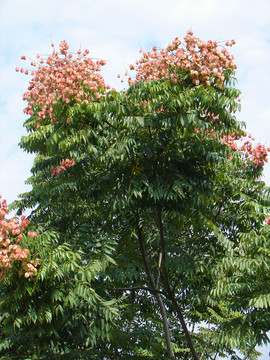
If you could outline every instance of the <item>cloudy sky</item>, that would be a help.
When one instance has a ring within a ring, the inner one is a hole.
[[[89,48],[91,57],[106,59],[107,63],[103,73],[107,82],[117,88],[121,87],[117,74],[122,74],[128,69],[128,65],[135,62],[139,54],[139,49],[150,50],[153,46],[164,47],[177,36],[182,39],[188,29],[192,29],[195,35],[205,40],[214,40],[223,41],[235,39],[237,43],[231,50],[234,55],[237,66],[238,87],[242,90],[242,110],[237,119],[246,122],[248,132],[252,133],[257,141],[270,146],[270,77],[269,72],[270,50],[270,0],[264,0],[138,0],[134,1],[122,0],[49,0],[41,2],[30,0],[0,0],[0,150],[0,193],[10,202],[17,198],[18,194],[28,190],[24,182],[28,176],[32,161],[32,156],[22,152],[17,145],[24,132],[22,125],[26,118],[23,111],[26,104],[22,101],[22,95],[27,88],[29,79],[26,75],[15,72],[15,66],[25,66],[20,57],[24,55],[34,59],[36,53],[47,54],[51,52],[50,42],[58,43],[62,40],[67,41],[72,50]],[[265,170],[265,180],[270,186],[270,166]]]

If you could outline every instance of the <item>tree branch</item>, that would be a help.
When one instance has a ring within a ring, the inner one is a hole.
[[[184,317],[178,303],[175,298],[174,295],[171,295],[170,300],[171,300],[179,319],[184,332],[186,337],[187,343],[190,349],[193,356],[194,360],[199,360],[199,357],[195,349],[189,332],[186,325]]]
[[[172,350],[170,337],[169,326],[165,307],[162,299],[160,293],[156,292],[155,291],[154,296],[155,296],[160,309],[161,314],[163,321],[163,325],[165,336],[167,351],[167,355],[172,358],[173,358],[173,354]],[[155,282],[152,274],[151,269],[147,260],[146,255],[143,238],[142,229],[139,224],[139,216],[136,212],[136,218],[137,232],[140,248],[143,261],[148,279],[153,289],[156,289]]]
[[[246,360],[251,353],[255,347],[257,343],[257,339],[256,341],[249,350],[242,360]]]
[[[137,232],[140,248],[141,253],[147,276],[152,288],[156,288],[155,285],[154,277],[153,277],[149,264],[147,260],[146,253],[144,245],[142,230],[139,224],[139,218],[138,214],[136,214],[136,218]]]
[[[136,286],[134,287],[113,288],[108,288],[109,291],[129,291],[144,290],[148,291],[152,293],[157,293],[161,294],[165,296],[167,296],[167,293],[166,293],[161,290],[155,289],[156,288],[152,289],[144,286]]]
[[[117,129],[117,128],[105,119],[103,119],[103,123],[104,122],[110,126],[111,127],[115,129]]]
[[[159,207],[157,212],[158,216],[158,224],[160,235],[161,251],[163,256],[162,259],[162,271],[163,269],[162,275],[164,280],[164,284],[166,289],[168,293],[168,297],[171,301],[175,309],[186,337],[187,343],[190,349],[193,356],[194,360],[199,360],[199,359],[198,355],[195,349],[189,332],[186,325],[183,314],[182,313],[177,301],[176,300],[173,292],[171,291],[168,278],[167,270],[165,264],[165,243],[163,227],[162,216],[160,208]]]
[[[172,289],[172,293],[175,293],[176,288],[179,283],[181,279],[181,277],[179,276],[175,283],[175,284]]]
[[[166,257],[165,247],[165,243],[163,227],[162,217],[160,208],[158,206],[157,213],[158,221],[158,225],[160,237],[160,243],[161,247],[160,251],[161,255],[160,267],[162,267],[163,273],[163,277],[165,286],[169,294],[171,293],[171,291],[169,283],[167,271],[165,263]]]
[[[155,287],[158,287],[160,278],[161,271],[162,257],[162,252],[159,253],[158,266],[158,272],[156,282]]]

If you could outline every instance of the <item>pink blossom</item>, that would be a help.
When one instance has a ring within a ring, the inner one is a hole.
[[[30,222],[23,216],[20,218],[21,222],[16,218],[6,220],[5,216],[8,212],[7,202],[4,200],[1,202],[0,200],[0,237],[1,241],[0,248],[0,280],[4,278],[7,272],[12,268],[14,263],[16,262],[20,263],[18,271],[19,275],[26,274],[28,268],[28,275],[31,276],[35,275],[37,272],[36,268],[37,264],[36,260],[27,260],[31,256],[28,249],[24,249],[19,245],[23,238],[23,234],[28,226]],[[32,234],[36,234],[33,231]]]
[[[180,69],[186,70],[190,75],[195,85],[202,84],[210,85],[210,76],[214,77],[216,87],[224,88],[225,77],[223,71],[228,69],[232,71],[235,69],[235,65],[232,61],[232,57],[226,50],[219,51],[217,42],[209,41],[205,42],[193,36],[193,32],[189,30],[184,38],[185,43],[183,47],[180,47],[181,41],[177,38],[164,49],[157,52],[156,47],[153,47],[152,52],[143,52],[143,57],[136,63],[137,67],[130,65],[131,70],[136,70],[136,80],[128,79],[129,84],[142,80],[146,81],[163,78],[171,79],[175,83],[177,78],[173,75],[177,75]],[[182,81],[179,77],[178,81]]]
[[[74,60],[71,53],[67,55],[67,51],[69,47],[65,41],[61,41],[59,47],[59,54],[54,48],[53,54],[46,59],[40,58],[40,64],[36,71],[31,70],[32,79],[30,82],[29,90],[30,94],[24,95],[23,99],[27,101],[28,105],[25,110],[26,114],[33,115],[38,108],[38,115],[37,122],[41,124],[55,123],[57,120],[54,113],[54,105],[61,99],[67,103],[73,100],[79,103],[88,103],[93,100],[93,93],[103,92],[94,98],[100,99],[101,95],[105,93],[106,86],[103,78],[99,73],[101,67],[107,63],[103,60],[99,60],[95,62],[86,56],[90,51],[86,49],[81,56],[81,50],[78,50],[78,56]],[[33,62],[31,62],[32,67],[37,65]],[[47,65],[42,65],[45,61]],[[22,68],[21,72],[25,72]],[[29,72],[25,71],[26,75]]]

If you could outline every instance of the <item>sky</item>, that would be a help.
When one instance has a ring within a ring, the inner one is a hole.
[[[237,87],[242,90],[241,100],[242,110],[237,116],[238,120],[246,122],[248,132],[252,134],[257,142],[270,146],[270,78],[269,71],[270,49],[270,0],[264,0],[135,0],[48,0],[41,2],[34,0],[0,0],[0,192],[10,204],[19,194],[31,190],[24,182],[29,177],[33,156],[22,151],[18,146],[21,136],[26,134],[23,127],[26,117],[23,110],[27,104],[21,99],[23,94],[27,89],[30,77],[14,71],[16,66],[22,67],[26,65],[21,59],[22,54],[35,60],[36,53],[51,54],[51,41],[56,45],[64,39],[73,51],[89,48],[91,57],[107,60],[107,65],[102,72],[107,83],[118,89],[122,86],[116,75],[124,73],[139,57],[139,48],[148,51],[154,46],[163,48],[177,36],[181,40],[190,28],[195,35],[203,40],[225,41],[235,39],[236,45],[229,50],[233,53],[238,68],[236,75],[238,80]],[[264,181],[270,186],[270,165],[266,165]],[[269,359],[269,347],[260,360]]]

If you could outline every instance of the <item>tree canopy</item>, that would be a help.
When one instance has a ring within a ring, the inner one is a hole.
[[[223,44],[201,41],[189,30],[182,43],[177,37],[165,48],[144,52],[135,65],[130,65],[131,74],[126,74],[128,86],[119,92],[106,84],[100,72],[106,61],[90,59],[88,50],[71,53],[66,42],[61,42],[58,52],[53,45],[53,54],[45,59],[37,53],[37,63],[31,62],[34,70],[20,69],[27,74],[33,74],[28,90],[24,95],[27,105],[25,111],[29,116],[24,125],[29,134],[21,139],[20,148],[35,155],[31,176],[27,181],[33,188],[11,205],[20,216],[26,209],[32,209],[27,223],[33,231],[21,236],[7,227],[7,220],[1,220],[1,269],[3,265],[3,252],[11,258],[3,273],[0,290],[1,325],[0,346],[0,359],[196,359],[216,359],[221,356],[233,359],[257,359],[255,347],[269,342],[270,306],[269,283],[269,190],[261,179],[268,150],[246,133],[244,124],[237,121],[236,115],[240,108],[240,91],[235,88],[235,64],[226,47],[234,45],[234,41]],[[7,238],[26,254],[23,263],[33,266],[32,272],[20,270],[21,262],[7,248]]]

